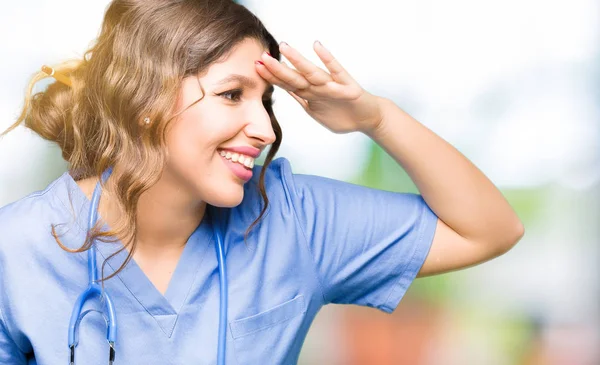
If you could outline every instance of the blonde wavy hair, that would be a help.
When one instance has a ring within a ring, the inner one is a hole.
[[[50,76],[42,71],[35,73],[28,84],[23,108],[17,120],[0,137],[22,124],[47,140],[57,142],[73,176],[79,179],[95,177],[101,181],[101,175],[109,167],[118,166],[111,178],[114,182],[114,190],[107,193],[116,197],[118,207],[124,214],[110,231],[102,232],[99,222],[89,232],[83,245],[77,249],[70,249],[62,244],[53,223],[51,233],[61,248],[74,253],[88,250],[96,238],[110,243],[120,239],[124,247],[106,259],[102,266],[102,274],[107,260],[126,248],[130,248],[128,257],[115,272],[101,281],[108,280],[122,270],[132,258],[136,244],[136,209],[140,195],[158,182],[166,160],[165,134],[170,123],[185,110],[175,114],[174,110],[183,79],[189,76],[201,76],[212,64],[225,59],[236,45],[249,38],[256,40],[266,48],[275,59],[280,59],[278,43],[258,18],[247,9],[231,0],[114,0],[108,6],[104,16],[100,34],[81,59],[69,60],[51,67],[58,73],[69,78],[71,85],[61,82],[53,82],[44,91],[33,94],[34,84]],[[259,179],[259,188],[264,204],[259,216],[247,229],[243,240],[263,216],[269,203],[264,184],[266,168],[277,153],[282,139],[281,129],[272,109],[273,100],[266,100],[264,106],[270,116],[276,138],[267,155]],[[142,122],[147,116],[153,121],[149,126]]]

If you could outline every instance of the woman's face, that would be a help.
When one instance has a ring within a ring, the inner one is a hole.
[[[169,183],[198,199],[215,206],[224,207],[232,207],[240,204],[243,198],[243,185],[252,174],[252,170],[240,163],[231,161],[242,155],[246,165],[252,166],[252,159],[248,155],[257,157],[263,149],[275,141],[275,136],[268,113],[262,102],[271,98],[273,87],[256,72],[255,60],[261,60],[261,55],[265,48],[255,40],[248,39],[238,45],[224,62],[213,64],[202,77],[193,76],[185,79],[182,85],[176,111],[182,110],[203,96],[199,81],[206,94],[201,101],[192,106],[172,122],[167,133],[167,142],[168,158],[163,177]],[[246,148],[243,154],[226,153],[229,149]],[[247,79],[248,83],[237,80],[231,75],[238,75]],[[222,150],[226,157],[221,155]]]

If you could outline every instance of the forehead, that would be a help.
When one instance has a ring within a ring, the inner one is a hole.
[[[212,64],[208,69],[205,75],[199,78],[203,84],[210,85],[214,87],[236,84],[240,84],[251,89],[259,89],[265,91],[273,88],[272,85],[262,78],[256,70],[255,61],[260,60],[263,52],[267,50],[257,41],[253,39],[247,39],[242,42],[232,49],[227,58],[220,62]]]

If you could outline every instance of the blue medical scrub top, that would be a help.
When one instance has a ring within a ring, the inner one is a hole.
[[[238,207],[221,210],[226,228],[224,239],[229,286],[229,295],[226,363],[240,365],[273,364],[296,364],[309,327],[322,306],[330,303],[369,306],[388,313],[393,311],[418,273],[428,253],[434,235],[437,218],[419,194],[382,191],[322,177],[293,173],[288,160],[278,157],[268,167],[265,181],[270,203],[266,214],[243,244],[244,231],[258,216],[263,205],[257,186],[261,165],[254,166],[254,177],[246,184],[243,202]],[[0,209],[0,364],[29,364],[48,365],[67,364],[69,353],[67,338],[70,315],[76,298],[88,285],[87,252],[73,254],[60,248],[51,234],[51,224],[57,224],[62,244],[77,249],[84,242],[89,201],[69,173],[65,173],[46,187]],[[111,293],[116,308],[118,325],[115,364],[216,364],[219,310],[219,274],[210,219],[203,219],[188,241],[164,297],[153,285],[133,259],[119,275],[105,282],[105,289]],[[100,313],[92,311],[81,322],[76,358],[78,364],[108,364],[105,321]],[[118,243],[97,242],[99,265],[122,245]],[[126,249],[106,264],[105,276],[116,271],[127,255]],[[83,309],[98,309],[93,304]]]

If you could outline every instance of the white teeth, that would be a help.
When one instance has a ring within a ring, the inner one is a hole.
[[[237,153],[233,153],[229,151],[220,151],[219,154],[223,157],[233,162],[236,162],[241,164],[251,169],[254,167],[254,162],[255,162],[253,157],[248,156]]]

